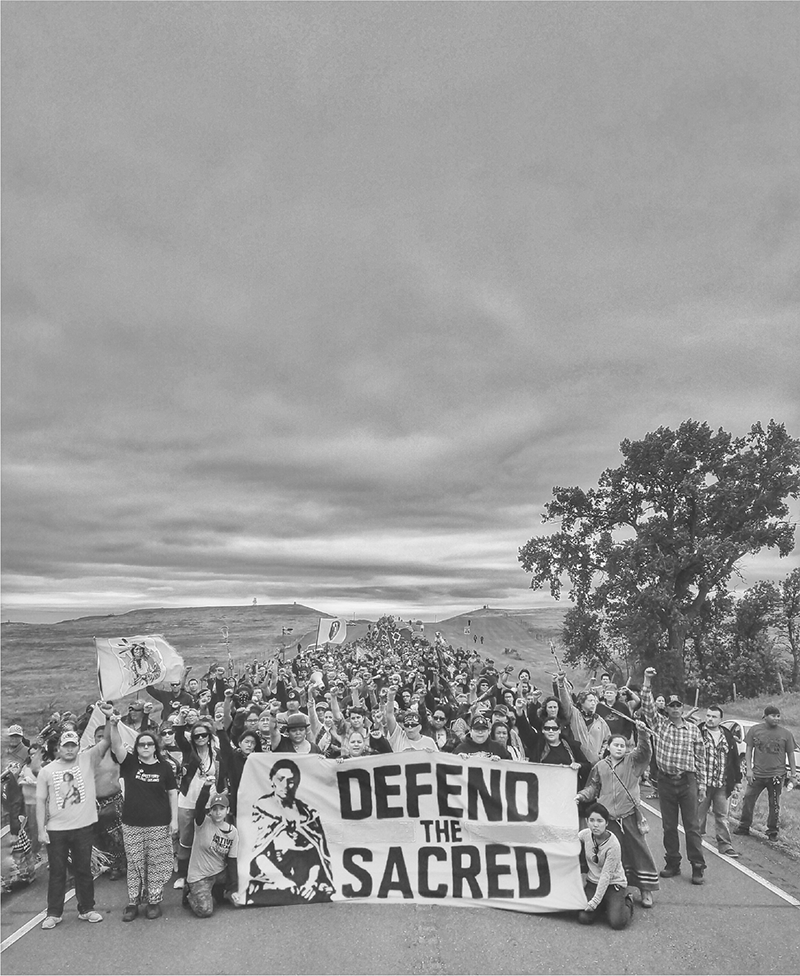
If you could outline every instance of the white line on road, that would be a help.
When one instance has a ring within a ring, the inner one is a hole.
[[[735,868],[749,878],[755,881],[794,907],[800,908],[800,901],[735,860],[719,852],[707,842],[703,841],[703,847]],[[0,944],[0,953],[12,945],[44,920],[46,913],[42,912],[27,922]],[[661,819],[660,811],[649,804],[642,801],[641,805],[648,811]],[[65,895],[65,902],[73,898],[76,892],[72,889]],[[683,827],[678,824],[678,830],[685,834]]]
[[[705,840],[701,842],[703,847],[744,874],[784,900],[794,907],[800,908],[800,901],[743,865],[736,859],[731,858],[718,851]],[[660,811],[647,803],[641,802],[644,808],[661,819]],[[685,834],[684,828],[679,823],[678,830]]]
[[[6,836],[4,835],[9,832],[10,828],[9,825],[4,825],[0,831],[0,837]]]
[[[46,916],[46,912],[42,911],[25,923],[10,936],[4,940],[0,945],[0,953],[4,951],[11,946],[31,930],[42,922]],[[65,903],[74,897],[75,893],[75,889],[70,889],[65,896]]]

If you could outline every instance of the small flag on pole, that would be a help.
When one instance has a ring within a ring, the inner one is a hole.
[[[329,618],[319,620],[316,642],[319,646],[328,643],[342,644],[346,638],[347,622],[342,618]]]
[[[152,635],[127,638],[95,638],[98,661],[98,680],[101,697],[105,700],[116,700],[153,684],[169,681],[180,681],[184,668],[183,661],[179,653],[160,635]]]

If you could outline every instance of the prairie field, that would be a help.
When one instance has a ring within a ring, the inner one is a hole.
[[[3,623],[0,629],[2,640],[2,705],[4,726],[17,722],[35,733],[43,726],[53,709],[80,711],[98,695],[94,638],[127,637],[161,633],[176,649],[199,678],[213,662],[227,663],[229,652],[235,667],[255,659],[266,660],[285,648],[286,657],[292,656],[298,643],[304,647],[315,640],[318,619],[329,615],[299,604],[284,605],[138,610],[118,615],[82,617],[53,624]],[[452,646],[471,646],[484,656],[492,657],[499,667],[510,662],[517,668],[527,664],[535,682],[548,688],[554,664],[548,641],[559,642],[564,612],[561,608],[510,611],[485,608],[441,621],[425,622],[425,634],[432,640],[437,629]],[[348,641],[367,634],[367,620],[348,621]],[[515,649],[515,656],[506,656],[506,648]]]

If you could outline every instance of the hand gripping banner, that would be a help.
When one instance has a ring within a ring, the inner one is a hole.
[[[575,771],[564,766],[508,762],[417,751],[333,761],[316,755],[252,754],[246,761],[238,797],[240,897],[245,905],[287,905],[334,901],[416,903],[493,907],[533,913],[581,910],[586,902],[580,875]]]

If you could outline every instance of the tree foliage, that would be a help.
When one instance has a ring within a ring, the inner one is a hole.
[[[800,442],[788,435],[784,426],[771,421],[765,430],[758,422],[742,438],[689,419],[676,430],[662,427],[638,441],[624,440],[620,446],[623,464],[603,472],[596,488],[556,487],[542,520],[560,524],[555,533],[530,539],[519,551],[520,563],[532,575],[531,588],[548,586],[553,597],[560,598],[564,578],[578,613],[565,637],[573,653],[596,652],[601,632],[627,636],[643,663],[658,663],[674,688],[684,688],[686,641],[693,626],[699,627],[743,557],[769,547],[785,557],[794,547],[794,529],[788,518],[787,500],[800,494]]]

